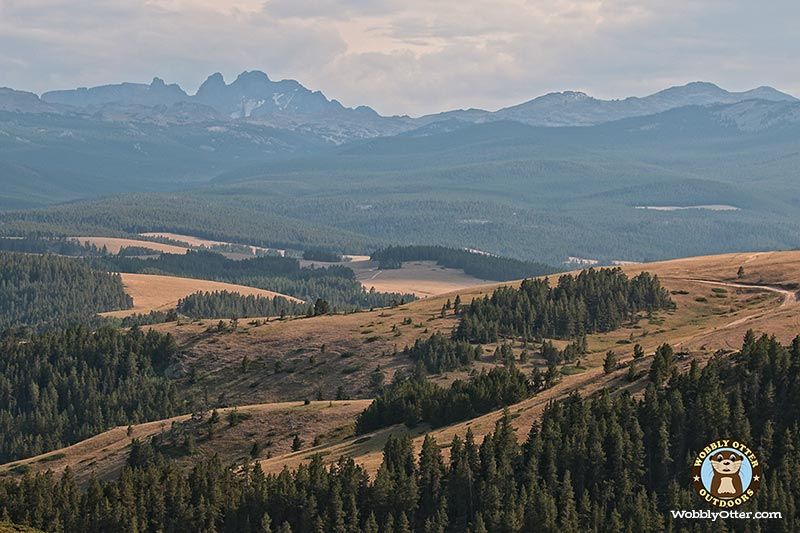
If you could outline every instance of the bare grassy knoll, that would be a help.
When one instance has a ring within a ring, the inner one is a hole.
[[[124,247],[139,247],[148,249],[158,253],[184,254],[191,248],[180,246],[143,240],[121,238],[103,237],[75,237],[75,240],[83,244],[92,244],[100,248],[106,247],[109,253],[116,254]]]
[[[104,316],[122,317],[137,313],[148,313],[155,310],[165,310],[174,309],[180,299],[199,291],[226,291],[238,293],[246,296],[252,295],[272,298],[278,296],[300,303],[299,299],[271,291],[245,286],[227,283],[190,278],[185,278],[170,276],[128,273],[121,273],[122,279],[125,290],[133,299],[134,306],[130,309],[105,313]]]
[[[443,303],[459,294],[464,303],[490,293],[498,284],[467,289],[410,303],[400,307],[343,315],[264,321],[240,321],[237,328],[216,328],[217,321],[159,324],[154,328],[174,334],[182,351],[181,359],[172,370],[186,395],[205,396],[212,405],[243,405],[309,398],[334,398],[338,387],[349,397],[368,399],[373,393],[371,374],[380,366],[388,382],[396,371],[411,367],[401,348],[438,330],[448,334],[458,321],[451,313],[440,317]],[[562,366],[563,379],[554,387],[509,408],[519,434],[522,438],[548,402],[577,391],[585,395],[604,387],[640,392],[644,381],[627,383],[625,367],[606,375],[601,363],[607,350],[614,349],[623,365],[631,360],[634,343],[642,344],[647,356],[636,364],[641,373],[645,373],[656,347],[667,341],[682,353],[680,364],[686,366],[693,360],[704,362],[716,352],[737,349],[747,328],[776,335],[783,342],[789,342],[800,330],[800,309],[795,292],[800,288],[800,252],[770,252],[693,258],[623,267],[630,275],[645,270],[657,274],[677,305],[676,310],[642,318],[616,331],[588,337],[589,352],[576,364]],[[314,448],[284,454],[276,447],[272,457],[260,456],[263,467],[272,472],[307,461],[313,453],[322,452],[326,461],[335,461],[340,455],[351,455],[373,472],[380,462],[382,445],[391,432],[409,431],[403,426],[396,426],[357,437],[343,430]],[[470,427],[478,438],[493,428],[500,411],[432,431],[446,453],[446,443]],[[501,363],[492,358],[493,344],[484,346],[485,356],[474,366],[484,368]],[[430,378],[443,385],[467,374],[463,370]],[[535,358],[519,368],[526,372],[544,363]],[[427,427],[413,429],[417,447]],[[351,404],[350,423],[363,403]],[[313,432],[302,437],[309,443]],[[522,350],[518,341],[514,350]]]

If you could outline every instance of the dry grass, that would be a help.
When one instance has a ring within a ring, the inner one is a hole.
[[[76,237],[73,239],[83,244],[93,244],[99,248],[106,247],[109,253],[116,254],[124,247],[140,247],[159,252],[175,254],[184,254],[191,248],[161,243],[141,240],[121,238],[101,237]]]
[[[183,390],[192,395],[205,388],[210,400],[232,406],[290,399],[314,398],[320,388],[324,398],[330,398],[339,384],[353,397],[370,397],[369,375],[379,365],[391,380],[393,373],[410,365],[401,348],[436,331],[449,332],[456,323],[455,316],[439,317],[443,301],[454,298],[456,292],[417,301],[397,308],[344,315],[239,324],[237,331],[216,332],[210,321],[187,324],[164,324],[153,327],[175,334],[184,356],[176,371]],[[684,365],[693,360],[704,362],[718,350],[736,350],[747,328],[776,335],[783,342],[789,342],[800,330],[800,306],[792,296],[800,281],[800,252],[775,252],[704,257],[622,267],[631,275],[645,270],[659,275],[665,287],[672,291],[677,310],[643,318],[614,332],[589,336],[589,354],[581,358],[582,372],[566,374],[558,385],[509,408],[519,436],[523,438],[548,402],[576,391],[586,395],[604,387],[640,392],[643,382],[629,384],[624,380],[625,368],[606,376],[601,369],[605,351],[614,349],[623,364],[631,360],[634,342],[643,345],[648,356],[638,364],[644,372],[654,349],[665,341],[690,354]],[[272,472],[307,461],[313,452],[323,452],[326,461],[334,461],[341,455],[352,455],[372,473],[380,465],[382,445],[390,433],[408,431],[403,426],[380,430],[369,436],[334,439],[314,449],[262,458],[263,467]],[[432,435],[443,445],[470,427],[478,438],[492,431],[500,411],[433,431]],[[723,294],[707,282],[769,285],[789,291],[789,295],[760,288],[726,287]],[[499,284],[457,290],[464,302],[488,294]],[[466,374],[462,371],[431,378],[443,385]],[[427,428],[419,427],[412,432],[418,447]],[[498,363],[488,356],[475,365],[480,369]],[[248,371],[242,372],[242,358],[249,359]],[[744,266],[744,277],[737,279],[738,266]],[[521,366],[527,372],[537,361]],[[485,346],[485,352],[490,354],[494,346]]]
[[[348,256],[350,260],[335,263],[305,260],[299,261],[302,267],[314,266],[319,267],[338,265],[347,267],[353,270],[359,282],[368,290],[372,288],[380,292],[412,293],[421,299],[477,286],[496,283],[491,281],[483,280],[464,273],[462,270],[438,266],[434,261],[423,261],[403,262],[402,268],[381,270],[376,262],[371,262],[368,256]]]
[[[412,293],[421,298],[443,294],[471,287],[495,283],[465,274],[462,270],[442,267],[431,261],[424,261],[404,262],[401,269],[379,270],[376,264],[369,261],[344,263],[355,271],[357,278],[366,289],[374,287],[376,291],[387,292]]]
[[[261,446],[260,458],[291,454],[291,446],[294,434],[299,435],[303,441],[303,450],[311,450],[315,438],[319,439],[318,448],[347,438],[352,435],[353,420],[369,403],[368,399],[352,401],[312,402],[305,406],[303,402],[289,402],[242,406],[236,409],[242,420],[233,426],[228,423],[228,414],[233,408],[219,409],[220,419],[214,426],[213,438],[209,438],[209,412],[204,413],[201,420],[185,415],[133,426],[129,437],[127,427],[120,426],[68,447],[34,457],[0,466],[0,476],[15,474],[26,467],[33,473],[50,470],[59,475],[67,466],[73,471],[79,484],[84,485],[94,473],[99,479],[109,480],[117,477],[127,462],[132,438],[144,439],[162,433],[167,436],[164,440],[169,443],[175,438],[175,445],[169,448],[178,464],[188,468],[202,458],[218,454],[225,465],[250,461],[250,452],[255,441]],[[195,452],[189,455],[182,446],[183,435],[191,434],[197,444]]]
[[[256,326],[242,325],[238,332],[212,336],[205,332],[206,324],[162,325],[157,328],[170,331],[187,347],[185,365],[197,367],[211,396],[233,404],[312,396],[319,387],[328,398],[339,384],[349,393],[359,397],[369,396],[369,373],[378,365],[387,372],[387,381],[395,371],[411,366],[407,358],[394,352],[435,331],[449,332],[456,323],[454,316],[439,317],[442,303],[456,295],[452,293],[415,302],[398,308],[346,315],[270,322]],[[624,369],[608,377],[602,373],[602,360],[607,349],[614,349],[623,361],[630,360],[634,343],[640,343],[650,355],[658,345],[668,342],[691,353],[691,357],[703,361],[719,349],[736,349],[748,328],[776,334],[783,342],[789,342],[799,329],[800,306],[783,306],[783,294],[752,288],[727,288],[723,298],[717,297],[712,286],[695,278],[724,282],[735,276],[741,256],[723,256],[624,267],[632,274],[644,269],[658,274],[676,302],[677,311],[661,313],[651,320],[644,318],[617,331],[589,336],[590,353],[580,360],[586,371],[566,376],[558,386],[512,408],[515,426],[525,433],[547,402],[575,390],[587,393],[610,384],[621,385]],[[754,280],[764,277],[772,284],[790,284],[800,268],[800,253],[789,261],[781,254],[765,256],[748,264]],[[341,454],[355,455],[369,467],[379,465],[382,443],[391,431],[406,431],[398,428],[376,432],[375,438],[338,443],[325,451],[332,462]],[[491,413],[475,420],[434,431],[442,442],[470,426],[479,436],[492,429],[499,413]],[[309,458],[301,453],[265,460],[264,467],[272,470],[295,465]],[[458,291],[464,302],[491,292],[498,284]],[[443,386],[467,373],[461,371],[431,378]],[[238,364],[245,353],[255,361],[247,375],[240,373]],[[489,355],[475,365],[485,369],[497,363]],[[293,370],[289,373],[274,371],[276,361]],[[536,361],[521,366],[527,372]],[[487,345],[484,352],[491,353],[495,346]]]
[[[716,297],[711,285],[696,280],[770,285],[796,291],[800,277],[800,252],[770,252],[754,254],[732,254],[702,257],[639,265],[627,265],[623,269],[630,274],[646,271],[658,274],[665,286],[672,291],[678,310],[668,313],[662,313],[651,321],[645,319],[614,332],[589,336],[590,354],[582,358],[581,363],[587,370],[576,374],[566,375],[558,385],[509,408],[518,437],[524,438],[531,425],[541,414],[548,402],[578,391],[585,395],[606,387],[618,390],[627,389],[635,393],[641,390],[643,382],[629,384],[624,380],[625,368],[606,376],[602,369],[602,360],[607,349],[615,349],[623,363],[631,361],[633,343],[640,343],[649,355],[638,364],[644,372],[655,348],[666,341],[691,355],[683,364],[687,366],[692,359],[704,363],[718,350],[733,350],[739,347],[744,333],[750,329],[775,335],[786,344],[800,331],[800,306],[794,297],[761,289],[728,287],[723,299]],[[409,430],[401,425],[371,433],[369,440],[362,437],[331,445],[326,451],[326,460],[332,462],[342,455],[351,455],[373,475],[382,461],[382,447],[390,434]],[[470,427],[478,439],[492,430],[503,411],[496,411],[477,418],[431,431],[424,426],[410,430],[417,452],[421,446],[423,436],[428,431],[442,445],[449,443],[455,435],[463,435]],[[263,461],[262,466],[268,471],[277,471],[285,466],[294,467],[310,458],[308,453],[299,453]],[[418,311],[436,312],[444,296],[414,303],[411,307]],[[491,292],[491,288],[482,287],[460,292],[464,302]],[[740,265],[744,265],[745,275],[739,280],[736,273]]]
[[[180,299],[199,291],[226,291],[238,293],[247,296],[252,295],[272,298],[276,296],[280,296],[300,303],[299,299],[271,291],[228,283],[170,276],[126,273],[121,273],[122,279],[125,290],[133,299],[134,307],[130,309],[105,313],[105,316],[123,317],[136,313],[149,313],[149,311],[174,309]]]

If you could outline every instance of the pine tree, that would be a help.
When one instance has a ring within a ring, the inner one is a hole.
[[[636,360],[643,358],[645,354],[644,350],[641,345],[637,343],[634,347],[633,356]]]
[[[301,449],[303,444],[303,440],[300,438],[299,434],[294,434],[294,436],[292,442],[292,451],[295,452],[300,450]]]
[[[264,513],[260,523],[259,533],[272,533],[272,522],[270,517],[268,513]]]
[[[613,372],[617,367],[617,356],[613,350],[609,350],[606,354],[603,365],[603,369],[606,374]]]
[[[577,511],[575,505],[571,474],[568,469],[564,474],[561,484],[561,491],[559,501],[560,512],[559,515],[559,521],[560,531],[567,533],[576,533],[580,531]]]

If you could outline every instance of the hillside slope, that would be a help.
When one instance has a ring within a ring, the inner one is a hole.
[[[146,314],[152,311],[165,311],[174,309],[180,299],[197,292],[205,292],[226,291],[248,296],[252,295],[268,298],[281,297],[293,302],[302,303],[300,299],[275,292],[242,285],[191,278],[150,274],[120,273],[125,291],[133,300],[133,307],[125,310],[103,313],[103,315],[120,318],[134,314]]]
[[[410,431],[403,426],[395,426],[357,437],[352,434],[353,417],[369,403],[371,372],[378,366],[386,371],[387,382],[396,371],[412,367],[410,360],[392,350],[436,330],[447,332],[455,323],[453,316],[440,317],[441,305],[456,293],[420,300],[396,309],[240,326],[236,332],[208,332],[203,324],[161,324],[154,328],[173,333],[182,349],[184,369],[195,368],[195,383],[188,377],[177,377],[186,395],[201,388],[212,402],[256,412],[279,407],[248,406],[281,399],[314,399],[320,392],[325,400],[308,405],[284,404],[290,414],[293,409],[327,412],[328,400],[339,385],[350,395],[365,399],[331,403],[334,425],[322,430],[319,421],[303,422],[303,415],[289,414],[286,419],[271,415],[263,424],[243,423],[241,430],[226,433],[225,447],[217,447],[226,463],[245,461],[247,450],[255,442],[283,441],[270,456],[257,455],[264,469],[273,472],[308,461],[313,454],[322,453],[327,463],[343,455],[351,455],[373,473],[380,463],[382,446],[391,434]],[[627,382],[624,368],[605,374],[602,367],[605,352],[613,348],[623,365],[631,359],[633,343],[641,344],[647,355],[636,366],[645,372],[656,347],[667,341],[681,354],[678,365],[684,369],[692,361],[705,362],[715,354],[737,350],[747,329],[770,334],[786,344],[800,331],[800,304],[797,299],[800,282],[800,252],[759,252],[699,257],[624,267],[629,275],[644,271],[655,273],[670,292],[677,308],[609,333],[592,335],[588,337],[589,352],[576,364],[566,364],[560,383],[510,407],[514,427],[525,432],[550,401],[577,391],[584,395],[605,387],[615,390],[642,391],[643,381]],[[20,462],[37,471],[69,463],[79,476],[110,475],[121,466],[130,442],[122,427],[66,449]],[[471,428],[477,438],[491,430],[502,412],[497,411],[430,432],[442,444]],[[173,419],[134,427],[134,436],[142,437],[170,429]],[[458,292],[463,302],[491,292],[492,285]],[[466,374],[461,370],[430,377],[443,386]],[[288,435],[296,432],[304,443],[299,451],[286,450]],[[18,462],[0,467],[0,473],[18,474],[28,470]],[[417,449],[429,428],[422,424],[411,431]],[[488,354],[475,364],[475,368],[490,368],[501,363]],[[542,363],[535,360],[518,366],[525,372]],[[484,352],[491,355],[494,345],[487,345]],[[250,360],[245,371],[242,358]],[[307,447],[322,433],[316,445]]]

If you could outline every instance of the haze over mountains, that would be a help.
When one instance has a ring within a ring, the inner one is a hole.
[[[65,113],[86,112],[109,119],[124,120],[150,120],[164,122],[202,122],[212,120],[243,120],[290,128],[338,124],[341,128],[338,136],[332,139],[339,142],[352,139],[393,134],[443,120],[456,119],[469,122],[484,122],[496,120],[513,120],[536,126],[571,126],[592,125],[625,118],[648,115],[690,105],[730,104],[750,100],[762,100],[770,102],[797,102],[796,97],[765,86],[742,92],[729,92],[711,83],[695,82],[679,87],[672,87],[645,97],[630,97],[619,100],[600,100],[581,92],[569,91],[547,94],[522,103],[492,112],[480,109],[453,110],[414,119],[407,116],[384,117],[365,105],[349,109],[334,99],[328,99],[322,92],[309,90],[295,80],[273,81],[262,71],[245,71],[232,82],[227,84],[220,73],[211,74],[192,96],[176,84],[167,84],[158,76],[149,84],[123,82],[119,84],[45,92],[40,98],[31,93],[4,89],[0,93],[0,110],[37,113]]]
[[[800,159],[800,100],[767,86],[736,93],[700,81],[647,96],[606,101],[575,92],[553,93],[499,111],[459,110],[416,118],[404,116],[384,117],[367,107],[348,108],[292,80],[274,81],[254,70],[227,84],[219,74],[211,75],[193,95],[156,77],[151,84],[122,84],[35,94],[0,89],[0,171],[4,186],[0,194],[0,209],[44,208],[0,216],[0,233],[50,229],[53,221],[81,232],[175,231],[237,242],[262,242],[265,246],[318,247],[359,254],[387,244],[442,244],[468,247],[516,257],[558,263],[570,256],[606,260],[641,260],[766,247],[783,248],[800,246],[797,181]],[[660,211],[636,209],[643,206],[680,207],[722,204],[736,209]],[[54,203],[77,200],[87,203],[45,208]],[[147,195],[94,199],[124,192]]]

